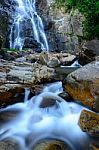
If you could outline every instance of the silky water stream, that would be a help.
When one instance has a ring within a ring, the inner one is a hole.
[[[88,136],[86,133],[82,132],[78,125],[78,122],[81,110],[85,108],[73,102],[67,102],[57,95],[63,91],[61,82],[57,82],[52,84],[45,86],[41,93],[37,96],[35,96],[30,99],[28,99],[29,95],[29,90],[26,90],[25,93],[24,103],[18,103],[7,107],[0,110],[0,116],[3,116],[4,113],[9,114],[9,112],[12,114],[11,117],[8,116],[7,120],[5,120],[1,119],[3,117],[0,117],[0,142],[1,141],[8,138],[12,138],[16,140],[19,144],[20,146],[20,150],[31,150],[36,143],[41,140],[49,138],[61,140],[69,144],[71,150],[89,150],[89,146],[92,141]],[[45,107],[41,107],[41,105],[45,100],[45,104],[47,99],[49,99],[53,101],[55,103],[51,106]]]

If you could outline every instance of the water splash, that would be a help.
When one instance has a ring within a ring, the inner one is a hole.
[[[12,111],[12,115],[16,110],[16,114],[9,119],[7,119],[7,122],[0,122],[0,140],[2,140],[6,138],[12,138],[16,139],[21,146],[20,150],[31,150],[31,147],[36,144],[39,140],[46,138],[54,138],[62,140],[69,143],[73,146],[72,150],[83,150],[87,148],[88,149],[89,148],[89,144],[90,142],[86,134],[82,132],[78,125],[79,116],[81,111],[83,107],[77,104],[73,103],[69,103],[57,95],[59,93],[62,91],[62,86],[61,82],[57,82],[57,83],[49,85],[42,90],[42,93],[37,96],[32,97],[31,99],[27,101],[26,98],[28,98],[29,92],[30,91],[26,91],[25,94],[26,94],[24,103],[18,103],[16,104],[3,109],[1,109],[0,114],[3,113],[8,112],[8,113]],[[40,107],[40,104],[48,98],[55,102],[53,106],[48,105],[47,107],[43,108]]]
[[[79,63],[77,59],[71,66],[72,67],[82,67]]]
[[[15,0],[16,3],[17,1],[17,5],[15,9],[15,13],[13,15],[12,13],[13,23],[11,27],[10,40],[10,48],[13,48],[22,50],[22,49],[24,45],[25,37],[24,38],[24,33],[21,33],[25,31],[25,29],[23,25],[25,20],[29,20],[31,25],[32,25],[32,30],[33,34],[32,32],[34,38],[37,42],[38,43],[41,45],[41,49],[47,51],[49,50],[47,39],[44,31],[44,27],[42,21],[42,20],[38,14],[37,15],[35,4],[36,3],[35,0]]]

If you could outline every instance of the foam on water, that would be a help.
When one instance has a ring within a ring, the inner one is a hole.
[[[61,82],[57,82],[49,85],[42,90],[42,93],[37,96],[32,97],[30,100],[26,99],[28,96],[29,92],[25,92],[25,102],[16,104],[0,110],[2,111],[0,112],[11,111],[16,110],[20,110],[20,112],[14,117],[9,121],[5,123],[2,122],[2,126],[0,126],[0,140],[4,139],[8,137],[12,137],[16,139],[20,144],[22,150],[30,150],[33,145],[41,139],[48,138],[54,138],[58,139],[63,140],[71,145],[72,149],[81,150],[85,149],[86,145],[88,145],[89,141],[89,140],[86,134],[82,132],[78,125],[79,116],[81,111],[83,107],[75,103],[70,102],[70,103],[67,102],[56,94],[60,93],[58,92],[62,92],[62,86]],[[56,102],[55,103],[54,105],[50,107],[42,108],[39,107],[41,102],[47,98],[49,98]],[[26,141],[28,141],[28,144],[26,144]]]

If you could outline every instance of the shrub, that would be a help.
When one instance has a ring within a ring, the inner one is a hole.
[[[56,0],[57,5],[61,7],[61,6],[68,7],[68,9],[71,9],[73,7],[77,9],[84,15],[86,19],[84,23],[83,22],[84,26],[84,30],[85,38],[88,39],[92,39],[96,37],[99,39],[99,0]]]

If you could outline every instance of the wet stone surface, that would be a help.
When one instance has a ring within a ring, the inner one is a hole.
[[[62,141],[54,140],[45,140],[43,141],[42,141],[35,146],[32,150],[72,150],[70,146],[66,143]]]
[[[9,139],[7,139],[0,141],[0,150],[21,150],[20,147],[17,142],[13,139],[7,138]]]

